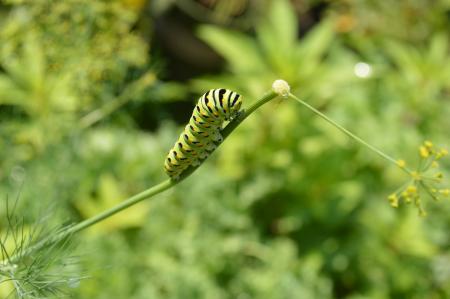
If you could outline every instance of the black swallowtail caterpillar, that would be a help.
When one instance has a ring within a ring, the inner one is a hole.
[[[181,173],[190,166],[196,166],[210,154],[223,139],[221,135],[221,130],[224,122],[232,119],[238,115],[242,102],[241,96],[235,92],[225,89],[212,89],[201,96],[193,112],[189,122],[173,147],[169,152],[166,158],[164,167],[167,174],[173,179],[178,179]]]

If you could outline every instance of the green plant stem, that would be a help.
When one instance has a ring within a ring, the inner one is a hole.
[[[166,190],[178,183],[179,182],[168,179],[125,200],[119,204],[109,209],[83,221],[75,225],[71,226],[52,236],[47,237],[21,252],[19,255],[14,256],[9,259],[9,264],[13,264],[22,256],[27,256],[36,251],[44,247],[58,242],[63,240],[67,237],[85,229],[112,216],[117,213],[145,199],[149,198]]]
[[[107,116],[124,105],[132,99],[131,97],[123,96],[119,96],[101,107],[93,111],[81,118],[79,122],[81,129],[85,129],[91,126]]]
[[[134,99],[133,95],[136,93],[136,90],[141,90],[143,86],[153,84],[156,80],[156,76],[152,73],[146,73],[135,81],[129,84],[121,94],[117,97],[108,102],[104,105],[92,111],[83,117],[79,121],[81,129],[86,129],[104,118]]]
[[[85,220],[70,228],[67,232],[68,234],[72,234],[82,230],[104,220],[121,211],[126,209],[143,200],[149,198],[166,190],[177,184],[179,182],[168,179],[150,188],[127,199],[121,203],[103,212]]]
[[[121,203],[103,212],[65,229],[53,236],[49,236],[11,257],[6,261],[1,261],[10,264],[15,264],[21,257],[28,256],[40,249],[46,246],[59,242],[72,235],[96,224],[114,215],[119,212],[124,210],[144,200],[152,197],[176,185],[185,179],[195,171],[200,165],[195,167],[190,167],[183,172],[178,180],[168,179],[125,200]],[[245,110],[236,118],[232,121],[223,129],[221,133],[224,139],[231,134],[234,129],[241,123],[252,113],[261,106],[271,100],[278,96],[273,92],[268,92],[246,110]]]
[[[412,175],[412,171],[405,167],[401,167],[398,165],[398,161],[380,150],[374,146],[368,143],[342,126],[315,108],[304,101],[298,98],[294,95],[290,93],[288,97],[298,102],[312,111],[320,117],[344,133],[348,136],[374,152],[386,160],[394,164],[401,169],[410,175]]]

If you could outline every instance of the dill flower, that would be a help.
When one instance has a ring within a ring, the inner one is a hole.
[[[439,164],[437,161],[448,154],[448,150],[444,149],[436,148],[431,141],[426,140],[423,144],[419,146],[418,152],[420,160],[418,167],[414,170],[407,169],[405,160],[397,160],[396,165],[403,170],[407,172],[410,177],[406,183],[394,193],[388,196],[388,201],[392,207],[397,208],[402,202],[408,204],[413,203],[418,210],[420,216],[426,216],[426,212],[423,206],[422,199],[425,195],[436,201],[440,200],[443,197],[448,197],[450,193],[450,189],[441,187],[444,177],[443,172],[439,171]]]
[[[401,168],[405,168],[406,166],[406,162],[403,160],[397,160],[396,165],[397,163],[397,166]]]
[[[391,194],[388,198],[390,203],[392,207],[397,208],[398,206],[398,198],[396,194]]]
[[[428,158],[430,154],[429,148],[428,148],[424,146],[420,146],[419,150],[420,154],[421,157],[424,158]]]

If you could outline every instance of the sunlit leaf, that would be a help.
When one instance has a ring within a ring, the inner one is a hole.
[[[203,26],[199,28],[198,34],[201,38],[209,43],[215,50],[229,61],[231,69],[237,72],[248,72],[252,73],[256,72],[262,68],[264,64],[260,51],[251,38],[241,33],[231,31],[211,26]]]

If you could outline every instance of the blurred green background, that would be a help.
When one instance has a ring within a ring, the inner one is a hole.
[[[450,0],[335,0],[149,0],[1,0],[0,5],[0,215],[0,235],[6,231],[7,221],[3,203],[9,198],[20,197],[16,211],[29,227],[43,213],[51,211],[46,221],[55,225],[83,220],[166,178],[162,168],[165,155],[189,118],[197,97],[210,88],[227,87],[244,95],[244,107],[252,103],[280,77],[288,81],[296,94],[374,145],[413,165],[418,161],[418,147],[425,139],[442,146],[449,146],[450,118]],[[420,218],[413,207],[391,208],[386,198],[408,178],[399,170],[358,145],[294,102],[277,100],[264,106],[243,123],[194,175],[176,187],[87,230],[74,239],[81,260],[74,272],[89,277],[65,290],[73,298],[352,298],[450,298],[450,202],[425,202],[428,218]],[[11,290],[11,283],[0,284],[0,298],[5,298]],[[445,173],[450,169],[449,160],[441,162]]]

